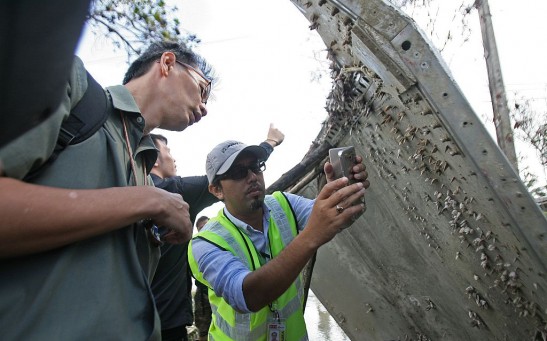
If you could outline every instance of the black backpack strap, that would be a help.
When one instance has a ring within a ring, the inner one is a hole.
[[[24,180],[29,180],[33,178],[43,171],[48,166],[55,161],[59,155],[68,145],[80,143],[92,136],[108,119],[108,99],[105,91],[97,81],[87,71],[87,80],[88,86],[82,98],[71,111],[70,114],[62,124],[55,148],[48,160],[25,176]]]

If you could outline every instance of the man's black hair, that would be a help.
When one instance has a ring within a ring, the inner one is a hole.
[[[158,149],[159,147],[156,141],[162,141],[166,146],[168,143],[168,141],[166,137],[162,135],[158,134],[150,134],[151,139],[152,138],[154,144]]]
[[[133,79],[144,75],[156,61],[160,59],[161,55],[165,52],[173,52],[175,55],[178,61],[194,66],[201,70],[205,77],[212,81],[215,79],[212,68],[204,58],[194,52],[182,42],[174,42],[164,41],[162,42],[152,43],[129,67],[124,77],[123,82],[124,85]]]
[[[201,222],[205,220],[209,220],[209,217],[206,216],[202,216],[198,218],[196,222],[196,226]]]

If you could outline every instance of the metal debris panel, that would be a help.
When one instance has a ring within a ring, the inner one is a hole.
[[[546,244],[547,220],[465,99],[438,54],[408,17],[383,1],[291,0],[322,37],[333,61],[333,89],[327,101],[328,118],[317,138],[317,143],[339,146],[353,145],[365,159],[371,185],[366,197],[368,210],[355,224],[319,250],[312,278],[312,289],[352,340],[543,340],[547,337]],[[317,194],[318,182],[312,181],[298,192],[312,198]]]

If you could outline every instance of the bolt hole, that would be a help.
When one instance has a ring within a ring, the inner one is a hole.
[[[411,42],[407,40],[408,41],[404,41],[401,46],[404,51],[408,51],[411,47]]]
[[[483,155],[487,155],[488,153],[488,151],[487,150],[483,150],[482,153]]]
[[[445,98],[449,97],[448,96],[448,92],[447,94],[446,92],[441,95]]]

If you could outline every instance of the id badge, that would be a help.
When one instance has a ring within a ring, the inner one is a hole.
[[[267,341],[285,341],[285,323],[284,319],[277,319],[274,321],[270,321],[268,324]]]

